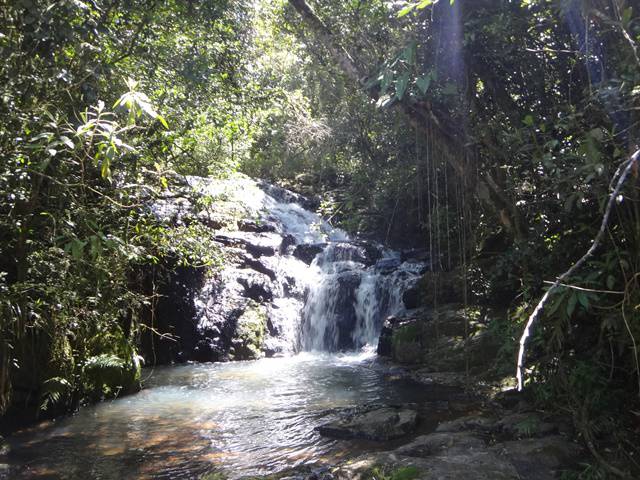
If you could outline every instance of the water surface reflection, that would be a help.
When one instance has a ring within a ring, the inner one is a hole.
[[[9,460],[12,469],[11,478],[120,479],[159,478],[197,478],[211,472],[222,471],[234,478],[252,474],[266,474],[287,467],[316,462],[343,455],[347,447],[353,454],[354,444],[324,439],[313,428],[330,418],[336,409],[369,402],[392,403],[428,401],[430,392],[402,380],[390,380],[387,369],[379,364],[369,355],[300,354],[294,357],[222,364],[194,364],[157,368],[148,372],[144,390],[135,395],[81,409],[78,414],[42,427],[21,432],[9,439],[12,448]]]

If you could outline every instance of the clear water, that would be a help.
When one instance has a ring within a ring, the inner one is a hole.
[[[373,354],[355,355],[302,354],[292,357],[233,363],[197,364],[157,368],[150,373],[144,390],[137,394],[81,409],[76,415],[20,432],[8,439],[12,448],[8,460],[12,470],[9,478],[120,479],[161,478],[200,478],[210,472],[224,472],[232,478],[269,473],[296,466],[329,462],[357,452],[365,446],[352,441],[336,441],[320,437],[313,428],[335,417],[336,409],[372,402],[389,403],[418,402],[433,399],[433,392],[390,376],[388,368],[376,362]]]

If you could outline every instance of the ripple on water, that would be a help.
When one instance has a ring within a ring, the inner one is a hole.
[[[9,439],[12,448],[9,460],[15,478],[115,479],[152,478],[196,478],[209,472],[222,470],[233,477],[254,474],[263,474],[325,458],[340,457],[345,454],[344,443],[320,437],[313,428],[329,419],[336,409],[369,402],[420,402],[421,389],[403,382],[390,382],[384,379],[385,372],[373,360],[372,353],[354,355],[302,354],[294,357],[222,364],[196,364],[156,368],[152,371],[143,391],[135,395],[85,408],[72,417],[62,419],[43,429],[19,432]]]

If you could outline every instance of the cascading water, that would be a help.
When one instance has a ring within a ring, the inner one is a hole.
[[[196,220],[216,229],[216,238],[225,251],[226,266],[221,270],[184,269],[174,278],[164,307],[158,309],[158,318],[174,310],[181,351],[177,359],[216,360],[239,359],[250,350],[243,342],[243,321],[265,319],[266,339],[254,356],[282,356],[287,358],[262,358],[252,362],[188,363],[144,371],[145,387],[140,393],[82,409],[78,414],[10,437],[9,478],[121,479],[160,478],[239,478],[277,472],[286,468],[344,459],[345,451],[342,443],[321,437],[314,427],[335,418],[335,411],[377,401],[390,404],[424,402],[435,394],[404,379],[388,380],[385,364],[368,361],[371,351],[336,354],[326,353],[375,345],[384,316],[404,310],[403,294],[418,278],[426,263],[404,261],[401,255],[374,243],[352,240],[343,231],[335,229],[304,206],[304,199],[290,192],[244,178],[222,182],[190,177],[188,181],[202,195],[213,197],[217,208],[211,213],[188,201],[167,200],[158,204],[155,212],[174,226]],[[224,207],[232,213],[234,228],[221,228],[216,216]],[[358,444],[349,442],[349,455],[358,455]]]
[[[240,250],[241,260],[228,266],[212,280],[206,282],[195,296],[195,319],[201,339],[196,347],[200,359],[225,359],[219,353],[233,343],[233,319],[238,319],[247,308],[248,298],[264,306],[268,320],[269,331],[262,350],[268,355],[289,354],[300,350],[313,351],[343,351],[375,346],[385,316],[399,314],[404,310],[403,293],[414,285],[426,267],[426,263],[402,261],[400,254],[373,242],[353,240],[343,231],[333,227],[310,210],[307,199],[284,189],[246,178],[218,181],[196,177],[188,177],[188,182],[199,194],[234,205],[238,215],[253,219],[255,226],[247,231],[223,231],[217,237],[227,250]],[[161,204],[159,210],[162,216],[175,215],[175,204]],[[211,221],[209,212],[199,211],[198,218]]]

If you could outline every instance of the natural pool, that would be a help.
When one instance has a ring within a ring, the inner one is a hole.
[[[162,367],[147,370],[144,390],[137,394],[81,409],[77,414],[19,432],[8,439],[11,445],[9,478],[122,479],[157,478],[199,478],[213,472],[222,472],[231,478],[270,473],[289,467],[333,461],[361,450],[382,447],[361,442],[332,440],[321,437],[313,428],[328,420],[341,408],[368,403],[393,403],[422,402],[435,399],[433,391],[390,375],[389,367],[379,363],[371,353],[339,355],[304,353],[293,357],[231,363],[193,364]]]

